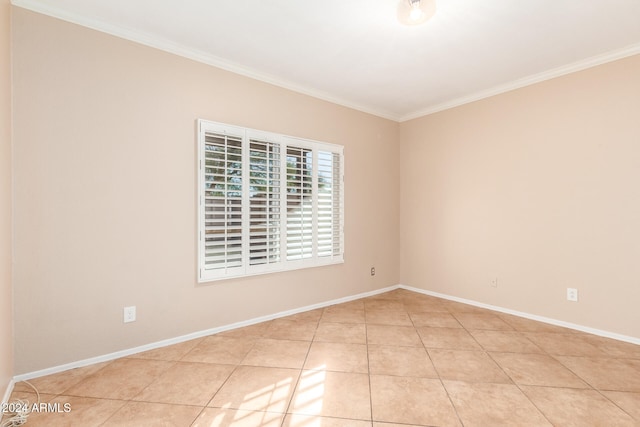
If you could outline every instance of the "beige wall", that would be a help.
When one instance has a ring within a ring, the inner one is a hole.
[[[635,56],[401,124],[401,283],[437,292],[640,338],[640,118],[640,56]],[[578,287],[580,300],[577,304],[566,301],[566,287]],[[492,288],[489,281],[498,277],[498,288]]]
[[[398,124],[302,95],[55,19],[16,8],[13,12],[14,62],[15,290],[16,374],[25,373],[244,320],[398,284],[399,274],[399,193]],[[346,163],[346,260],[345,264],[200,285],[196,283],[196,157],[195,120],[201,118],[345,145]],[[122,324],[122,307],[137,305],[138,322]],[[368,271],[374,264],[378,274],[372,278]]]
[[[11,214],[12,208],[11,185],[11,80],[10,76],[11,68],[10,42],[11,38],[10,22],[11,18],[11,8],[9,0],[0,0],[0,401],[13,376],[13,324],[12,301],[11,264]]]
[[[639,338],[640,262],[640,122],[640,56],[633,57],[400,124],[368,115],[31,12],[13,8],[14,190],[15,374],[21,374],[261,316],[385,287],[399,283]],[[346,162],[346,263],[339,265],[200,285],[196,284],[195,119],[201,118],[345,145]],[[10,269],[10,147],[3,133],[2,167],[2,266]],[[4,382],[12,373],[11,327],[1,330],[3,349],[0,362]],[[10,274],[2,282],[3,315],[11,321]],[[138,322],[123,325],[121,307],[137,305]],[[569,303],[564,299],[567,286],[580,289],[580,303]],[[10,112],[2,112],[3,132],[8,132]],[[9,48],[8,32],[2,32],[2,48]],[[3,2],[2,20],[8,19],[8,2]],[[9,80],[2,77],[2,90],[9,91]],[[377,276],[369,277],[369,267],[376,266]],[[497,276],[498,288],[489,284]]]

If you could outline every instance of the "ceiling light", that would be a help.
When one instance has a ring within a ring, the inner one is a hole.
[[[422,18],[424,14],[420,8],[420,0],[409,0],[411,4],[411,10],[409,16],[409,20],[413,22],[417,22],[418,21]]]
[[[401,0],[398,7],[398,20],[405,25],[416,25],[424,23],[435,14],[436,8],[435,0]]]

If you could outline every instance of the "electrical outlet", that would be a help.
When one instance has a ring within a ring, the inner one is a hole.
[[[136,321],[136,306],[131,306],[127,307],[124,307],[123,312],[123,322],[126,323],[132,322]]]
[[[567,288],[567,300],[570,301],[577,302],[578,300],[578,290],[574,288]]]
[[[498,287],[498,278],[495,278],[491,280],[491,287],[496,288]]]
[[[371,268],[370,272],[371,276],[375,276],[376,272],[375,271],[375,267],[371,267]]]

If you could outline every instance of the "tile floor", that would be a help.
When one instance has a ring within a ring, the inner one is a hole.
[[[32,413],[26,426],[215,426],[352,427],[469,426],[640,426],[640,346],[624,343],[403,290],[399,290],[292,316],[33,380],[44,402],[72,405],[69,413]],[[11,398],[35,401],[35,395],[26,384],[18,383]]]

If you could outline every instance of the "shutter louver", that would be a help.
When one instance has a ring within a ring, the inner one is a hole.
[[[342,230],[341,225],[343,221],[343,212],[341,192],[341,171],[340,169],[341,157],[339,153],[320,151],[318,153],[318,257],[338,257],[342,255]]]
[[[312,176],[313,152],[308,149],[288,146],[286,156],[287,180],[286,184],[287,192],[286,198],[287,214],[287,227],[286,260],[298,260],[312,257],[313,250],[313,223]]]
[[[212,133],[205,133],[204,151],[204,265],[206,270],[215,270],[242,267],[242,138]]]
[[[342,190],[343,186],[342,177],[342,157],[339,153],[331,152],[332,162],[332,247],[333,245],[332,257],[342,257],[344,245],[343,238],[344,208],[343,204],[343,194]]]
[[[250,183],[249,206],[250,223],[249,228],[249,265],[273,264],[280,261],[280,223],[281,219],[280,212],[280,145],[270,142],[264,142],[250,139],[249,175]]]

